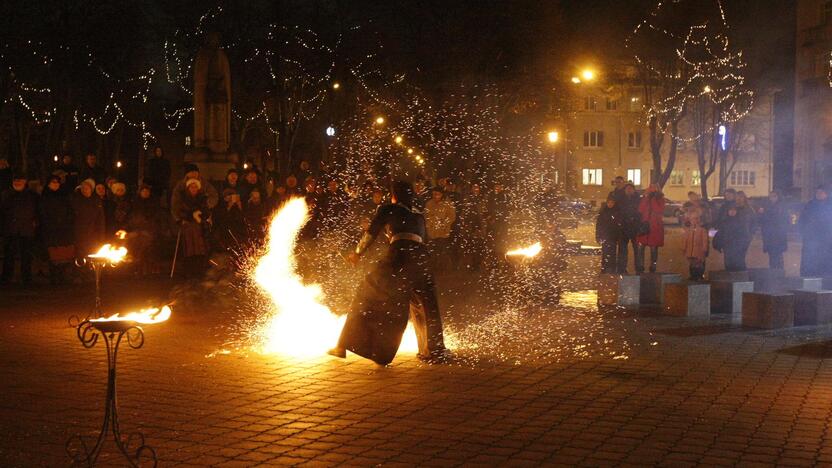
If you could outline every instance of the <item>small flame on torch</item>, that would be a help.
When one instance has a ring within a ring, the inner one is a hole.
[[[103,322],[126,321],[135,322],[141,324],[153,324],[162,322],[167,320],[170,318],[172,311],[170,307],[166,305],[161,308],[151,308],[143,309],[137,312],[131,312],[124,315],[114,314],[108,317],[103,317],[89,320],[92,322]]]
[[[508,251],[505,256],[523,256],[528,258],[532,258],[538,255],[542,250],[542,246],[540,242],[538,242],[530,246],[524,248],[520,248]]]
[[[124,240],[126,238],[127,234],[128,233],[124,230],[119,230],[115,232],[115,237],[120,240]]]
[[[118,263],[124,260],[127,254],[127,249],[124,247],[115,247],[110,244],[104,244],[96,253],[88,255],[89,258],[98,259],[105,259],[112,263]]]

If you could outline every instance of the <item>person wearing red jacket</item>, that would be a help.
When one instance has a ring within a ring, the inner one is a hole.
[[[651,255],[651,264],[649,268],[649,272],[655,272],[658,259],[658,249],[664,245],[664,231],[663,214],[665,206],[664,196],[657,184],[651,184],[642,198],[639,205],[639,211],[642,223],[641,234],[637,237],[638,249],[638,254],[636,260],[636,269],[637,273],[644,273],[645,250],[649,247]]]

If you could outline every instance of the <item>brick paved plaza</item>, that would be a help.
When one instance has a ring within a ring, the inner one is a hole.
[[[210,306],[181,301],[167,323],[146,326],[146,343],[143,349],[122,348],[119,358],[119,401],[122,432],[142,431],[164,466],[337,465],[613,465],[803,465],[832,463],[828,428],[832,406],[832,330],[828,327],[799,328],[777,332],[744,330],[719,317],[703,320],[660,317],[655,310],[597,310],[590,276],[576,274],[561,307],[509,316],[511,336],[496,336],[479,351],[462,350],[458,365],[424,366],[412,355],[401,355],[386,369],[350,355],[346,362],[323,356],[304,363],[252,353],[219,354],[230,315]],[[83,348],[65,319],[90,309],[91,295],[86,285],[52,290],[44,286],[23,292],[8,288],[0,290],[0,362],[3,378],[0,387],[0,466],[60,466],[68,463],[63,444],[76,431],[93,437],[100,427],[107,366],[103,347]],[[104,303],[119,311],[168,299],[170,285],[111,279]],[[443,296],[450,325],[456,329],[485,318],[490,313],[448,306],[449,294]],[[111,441],[103,449],[101,465],[124,465]]]

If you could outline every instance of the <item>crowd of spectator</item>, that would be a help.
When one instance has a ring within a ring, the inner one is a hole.
[[[711,248],[723,253],[725,271],[743,271],[747,269],[746,259],[754,234],[758,228],[761,233],[763,250],[768,256],[770,269],[783,269],[791,221],[791,215],[779,191],[772,191],[767,199],[753,206],[744,192],[727,188],[720,204],[706,201],[697,192],[689,192],[681,218],[683,237],[682,247],[689,266],[688,274],[691,280],[703,280],[706,267],[706,261]],[[596,239],[602,247],[601,269],[603,273],[628,274],[628,250],[631,245],[635,256],[635,273],[644,273],[646,250],[650,250],[649,272],[656,271],[659,249],[664,246],[665,230],[664,226],[665,198],[658,185],[651,185],[644,194],[639,194],[632,183],[626,183],[622,176],[614,181],[616,187],[608,196],[596,219]],[[832,240],[832,204],[827,201],[827,188],[817,188],[814,198],[803,207],[798,224],[802,242],[801,276],[832,276]]]
[[[183,277],[198,278],[204,273],[213,254],[222,253],[241,258],[265,242],[270,216],[290,197],[306,197],[312,216],[300,235],[305,239],[314,239],[326,232],[349,230],[357,240],[379,206],[389,201],[386,180],[363,179],[352,185],[343,184],[339,178],[324,171],[313,172],[306,161],[281,180],[268,179],[254,164],[246,163],[244,169],[230,168],[222,181],[209,181],[194,163],[185,164],[182,177],[172,178],[170,163],[158,147],[146,164],[143,180],[137,187],[129,187],[99,166],[93,153],[86,156],[82,168],[75,167],[71,156],[65,156],[42,186],[11,170],[5,160],[0,160],[0,183],[7,187],[0,198],[0,216],[3,252],[2,283],[15,281],[16,265],[20,265],[19,281],[25,285],[33,281],[33,259],[48,267],[48,277],[53,284],[89,279],[77,262],[107,243],[123,242],[128,248],[134,275],[166,275],[176,257]],[[509,195],[499,183],[486,195],[479,184],[459,184],[451,177],[431,181],[418,179],[414,184],[417,208],[424,212],[429,244],[438,269],[480,269],[485,261],[504,251],[508,233]]]

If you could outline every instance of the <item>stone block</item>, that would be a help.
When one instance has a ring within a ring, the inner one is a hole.
[[[754,282],[754,292],[772,292],[784,291],[785,279],[785,270],[781,269],[757,268],[748,269],[748,276],[750,281]]]
[[[711,284],[711,299],[712,313],[723,314],[729,314],[736,318],[740,319],[742,314],[742,301],[743,293],[749,292],[753,292],[753,283],[749,281],[713,281]]]
[[[823,277],[822,282],[823,280],[823,290],[832,290],[832,277]]]
[[[664,289],[667,284],[681,283],[682,278],[679,274],[663,273],[645,273],[640,276],[640,304],[661,304],[664,299]]]
[[[581,245],[578,252],[582,255],[596,255],[600,256],[603,249],[599,246],[587,245]]]
[[[785,328],[794,326],[794,305],[795,295],[788,293],[776,293],[748,292],[743,294],[742,315],[742,325],[749,327],[770,329]]]
[[[832,323],[832,291],[828,290],[806,291],[801,290],[791,291],[794,295],[794,326],[807,325],[820,325]]]
[[[569,239],[570,240],[566,240],[566,247],[565,247],[568,253],[576,254],[579,253],[582,245],[582,241]]]
[[[819,291],[824,289],[823,284],[823,278],[787,277],[783,289],[785,291],[799,290],[808,291]]]
[[[750,281],[749,276],[747,271],[729,271],[722,270],[718,271],[712,271],[708,272],[708,281],[730,281],[745,282]]]
[[[603,274],[599,277],[598,288],[598,301],[600,305],[609,305],[634,306],[639,304],[640,296],[640,277],[636,275],[627,275]]]
[[[686,283],[674,283],[666,284],[664,290],[664,295],[663,314],[673,316],[698,317],[708,317],[710,314],[710,284],[706,283],[690,282]]]

